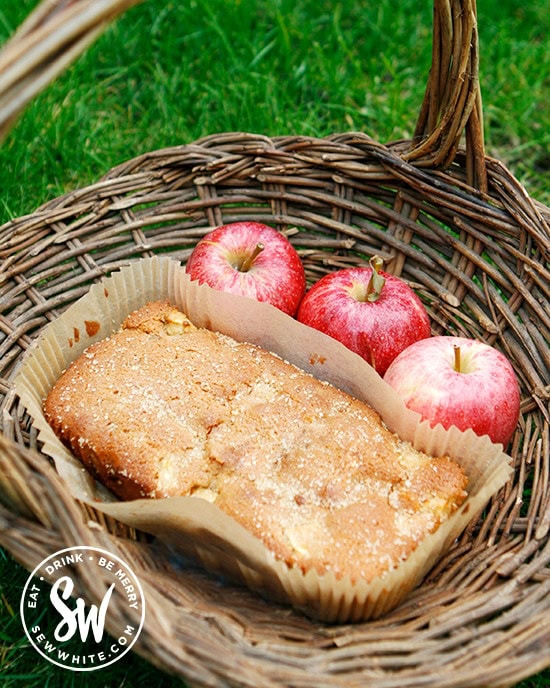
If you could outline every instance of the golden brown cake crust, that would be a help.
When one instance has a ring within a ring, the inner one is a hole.
[[[128,317],[119,333],[92,346],[70,366],[51,391],[43,405],[46,418],[58,436],[102,483],[123,499],[191,495],[208,499],[263,541],[276,557],[305,571],[313,567],[321,574],[332,569],[336,574],[369,580],[398,564],[464,500],[467,480],[461,468],[448,458],[430,458],[390,433],[372,408],[259,348],[204,329],[196,329],[181,312],[162,301],[148,304]]]

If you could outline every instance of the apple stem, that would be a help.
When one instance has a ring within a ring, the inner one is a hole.
[[[385,278],[380,273],[380,271],[383,267],[383,260],[380,256],[376,255],[370,259],[369,264],[372,270],[372,273],[366,289],[366,301],[371,302],[375,302],[380,297],[382,289],[385,283]]]
[[[248,256],[244,257],[242,261],[237,265],[237,269],[241,272],[245,272],[249,271],[253,264],[257,256],[263,251],[264,247],[263,243],[257,243],[252,253]]]
[[[454,370],[459,373],[462,372],[461,369],[461,353],[460,346],[456,345],[452,348],[454,348]]]

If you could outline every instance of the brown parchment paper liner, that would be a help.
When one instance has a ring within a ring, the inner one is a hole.
[[[157,256],[134,263],[91,287],[90,292],[68,309],[60,318],[49,325],[25,357],[15,377],[15,388],[38,430],[44,453],[51,457],[72,496],[132,526],[155,535],[201,561],[205,568],[224,573],[273,599],[293,605],[309,615],[328,622],[349,622],[378,617],[396,606],[421,580],[473,517],[477,515],[511,476],[511,458],[487,438],[480,438],[470,431],[431,429],[427,423],[419,422],[419,415],[407,409],[394,391],[358,356],[327,336],[303,325],[269,305],[212,290],[190,281],[178,261]],[[331,573],[320,576],[314,571],[305,573],[276,560],[262,543],[211,503],[197,497],[187,497],[121,502],[94,481],[82,465],[55,436],[42,414],[42,401],[63,370],[92,343],[115,332],[129,313],[151,300],[166,298],[186,313],[195,325],[220,331],[239,340],[255,343],[363,400],[376,409],[388,427],[417,448],[435,456],[448,454],[463,466],[469,478],[468,498],[458,511],[434,533],[428,536],[404,563],[375,580],[352,582],[347,578],[337,580]]]

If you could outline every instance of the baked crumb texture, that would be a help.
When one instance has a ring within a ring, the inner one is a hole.
[[[129,315],[120,332],[92,346],[66,370],[45,401],[45,416],[58,436],[102,483],[123,500],[190,495],[210,500],[266,544],[276,558],[307,571],[313,568],[321,575],[331,569],[338,578],[348,574],[353,582],[361,578],[368,582],[401,563],[427,534],[435,530],[464,500],[467,480],[461,468],[448,458],[432,458],[415,450],[386,429],[375,410],[264,350],[211,331],[194,327],[184,314],[164,302],[154,302]]]

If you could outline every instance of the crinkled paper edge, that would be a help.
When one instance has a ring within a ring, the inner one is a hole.
[[[511,458],[486,437],[480,438],[470,431],[434,429],[406,408],[398,396],[365,361],[331,338],[300,323],[270,305],[213,290],[190,280],[179,262],[158,256],[137,261],[92,286],[89,292],[46,328],[24,359],[14,377],[15,388],[39,432],[43,452],[52,458],[71,495],[128,525],[153,534],[186,553],[198,558],[207,569],[225,573],[264,595],[303,610],[308,615],[329,622],[359,621],[380,616],[395,607],[422,579],[463,530],[512,476]],[[94,342],[107,337],[118,330],[127,315],[149,301],[166,298],[185,313],[198,326],[217,330],[238,340],[255,343],[372,405],[392,431],[424,452],[436,456],[449,455],[464,467],[469,479],[468,499],[437,531],[426,538],[405,562],[376,580],[352,582],[347,578],[338,579],[331,573],[320,576],[314,571],[304,572],[275,560],[264,544],[213,505],[197,497],[188,497],[120,502],[95,481],[53,433],[42,412],[43,399],[66,367]]]

